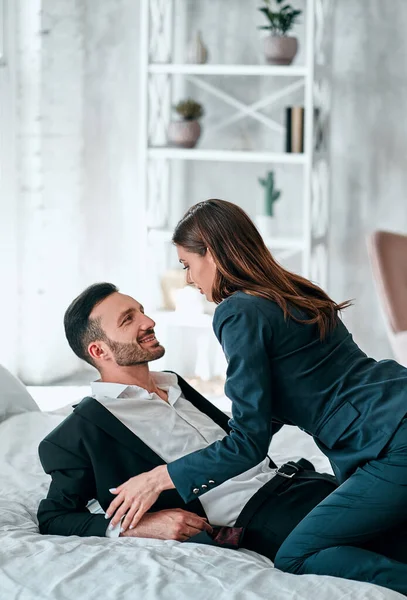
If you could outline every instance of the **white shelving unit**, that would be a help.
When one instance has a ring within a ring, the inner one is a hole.
[[[301,236],[279,236],[265,241],[279,260],[297,253],[301,255],[301,273],[322,286],[326,286],[327,268],[327,243],[329,204],[329,169],[327,139],[329,107],[329,30],[333,6],[333,0],[303,0],[305,27],[305,40],[300,41],[306,48],[304,65],[274,66],[263,64],[186,64],[173,61],[174,31],[174,0],[142,0],[142,53],[141,101],[143,126],[139,157],[143,179],[141,187],[147,218],[146,240],[150,247],[167,254],[172,232],[169,215],[181,218],[183,213],[170,194],[171,173],[175,162],[208,161],[248,164],[252,163],[292,165],[294,169],[302,169],[302,213]],[[252,118],[274,132],[285,133],[282,125],[263,113],[262,109],[276,101],[286,97],[289,105],[290,94],[303,89],[305,114],[304,152],[300,154],[279,152],[199,148],[183,149],[166,146],[166,130],[170,119],[174,76],[182,76],[185,80],[231,107],[235,111],[222,121],[207,127],[213,130],[219,130],[244,118]],[[217,75],[222,83],[222,77],[279,77],[284,83],[281,88],[251,104],[245,104],[205,77]],[[316,152],[315,141],[317,137],[323,139]],[[316,107],[318,111],[318,122],[315,116]]]

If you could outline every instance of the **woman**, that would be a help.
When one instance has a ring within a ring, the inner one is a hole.
[[[275,561],[276,567],[294,573],[316,573],[370,582],[407,594],[407,535],[397,539],[398,551],[387,556],[370,547],[369,541],[393,530],[400,532],[407,522],[407,370],[391,359],[378,362],[366,356],[355,343],[337,314],[350,303],[336,304],[326,293],[306,279],[285,270],[274,260],[249,217],[236,205],[219,200],[208,200],[192,207],[177,226],[172,238],[189,281],[217,305],[212,326],[228,360],[225,391],[232,404],[232,432],[223,439],[204,449],[130,480],[118,488],[109,513],[119,508],[117,519],[128,509],[126,525],[136,523],[164,489],[175,487],[186,502],[259,463],[266,456],[272,435],[284,424],[296,425],[313,436],[319,448],[330,460],[341,485],[300,523],[281,546]]]

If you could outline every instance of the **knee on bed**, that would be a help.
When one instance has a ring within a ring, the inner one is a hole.
[[[287,552],[282,546],[277,553],[274,562],[274,566],[278,569],[284,572],[295,574],[301,574],[303,571],[305,557],[293,556],[288,550]]]

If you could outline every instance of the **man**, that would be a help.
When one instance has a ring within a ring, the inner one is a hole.
[[[217,486],[211,479],[201,487],[207,491],[186,505],[175,488],[162,492],[151,509],[133,529],[109,525],[112,515],[91,514],[86,507],[90,500],[97,499],[105,512],[112,501],[117,487],[132,477],[202,448],[225,436],[230,430],[227,417],[178,376],[173,373],[151,373],[149,363],[163,356],[165,351],[154,335],[154,323],[135,299],[120,293],[113,284],[101,283],[90,286],[72,302],[65,314],[64,323],[67,340],[77,356],[96,367],[101,379],[92,384],[92,397],[85,398],[64,421],[41,442],[39,452],[43,468],[52,478],[47,498],[41,501],[38,512],[40,531],[45,534],[148,537],[212,543],[215,527],[233,527],[250,500],[257,499],[275,475],[275,468],[268,458],[254,468]],[[272,512],[263,498],[256,508],[241,543],[272,558],[285,537],[308,512],[334,488],[332,482],[323,482],[320,491],[312,500],[305,499],[301,506],[285,506],[286,496],[281,494],[280,505],[274,503]],[[236,547],[236,536],[230,536],[222,529],[216,543],[226,540]]]

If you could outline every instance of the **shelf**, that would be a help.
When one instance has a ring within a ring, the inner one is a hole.
[[[210,75],[252,76],[301,76],[307,75],[307,68],[303,66],[282,66],[260,65],[238,65],[234,64],[230,65],[222,64],[194,64],[172,63],[153,63],[148,66],[149,73],[173,74]]]
[[[154,159],[192,160],[201,161],[261,163],[301,164],[306,164],[307,155],[303,153],[285,153],[244,151],[201,149],[190,149],[167,147],[150,147],[148,150],[148,157]]]
[[[302,251],[304,248],[304,243],[302,238],[298,236],[299,237],[286,237],[264,238],[265,243],[269,249],[284,250],[295,250]],[[148,233],[148,238],[151,243],[167,243],[171,242],[173,231],[168,229],[150,229]]]

